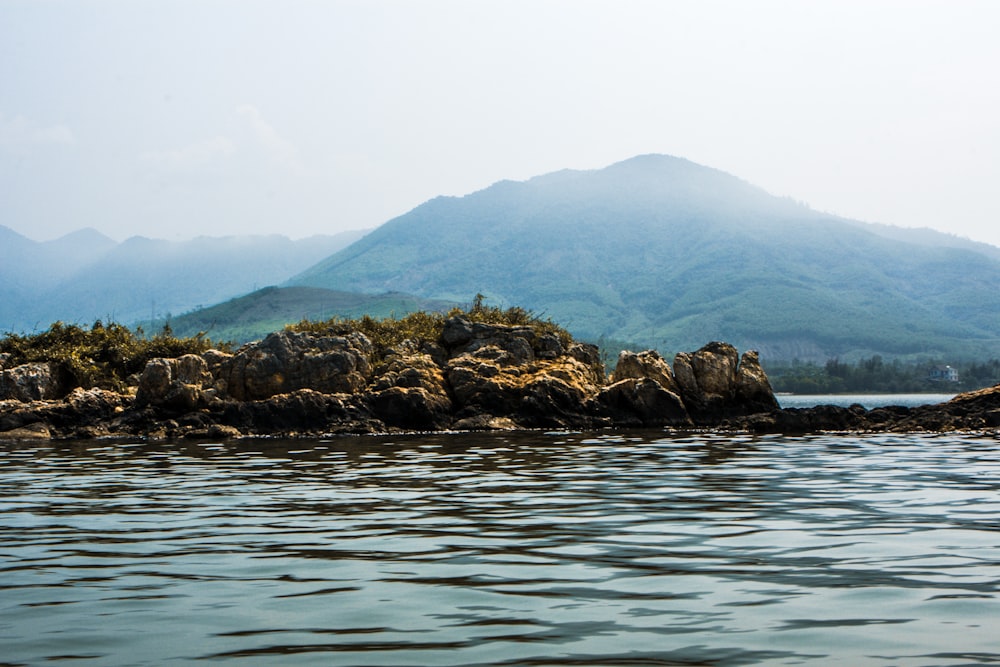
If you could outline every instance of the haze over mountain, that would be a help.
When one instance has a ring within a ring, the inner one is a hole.
[[[729,174],[674,157],[647,154],[594,171],[560,171],[521,182],[504,181],[464,197],[438,197],[381,226],[367,236],[292,279],[289,284],[371,293],[399,292],[464,303],[479,291],[498,304],[520,305],[545,314],[584,337],[616,339],[654,347],[666,352],[694,349],[711,340],[724,340],[743,348],[759,348],[766,359],[821,359],[867,355],[996,356],[1000,351],[1000,266],[998,249],[940,233],[873,226],[820,213],[792,200],[777,198]]]
[[[366,231],[346,232],[331,236],[319,236],[293,241],[281,235],[263,236],[202,237],[182,242],[133,237],[119,244],[93,230],[82,230],[50,242],[35,242],[0,225],[0,331],[31,331],[43,329],[56,320],[89,324],[100,318],[130,324],[163,317],[167,313],[179,314],[203,305],[208,305],[284,281],[298,271],[360,238]]]

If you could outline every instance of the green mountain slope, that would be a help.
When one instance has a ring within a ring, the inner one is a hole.
[[[271,286],[214,306],[193,311],[170,320],[171,329],[178,336],[185,337],[204,332],[214,341],[242,343],[261,338],[290,324],[306,319],[322,321],[335,317],[344,318],[359,318],[366,314],[377,318],[400,317],[415,311],[444,311],[450,309],[454,304],[395,293],[369,295],[306,287],[294,287],[280,288]],[[156,321],[153,326],[159,327],[166,322]]]
[[[714,338],[729,341],[741,348],[757,348],[770,359],[852,357],[872,354],[974,356],[1000,354],[1000,262],[976,250],[905,242],[873,233],[860,224],[819,213],[787,199],[777,198],[733,176],[677,158],[653,155],[637,157],[597,171],[563,171],[522,182],[503,182],[461,198],[437,198],[386,224],[291,280],[290,284],[372,293],[400,291],[425,297],[467,302],[478,291],[500,304],[524,306],[554,319],[581,337],[627,340],[669,352],[693,349]]]

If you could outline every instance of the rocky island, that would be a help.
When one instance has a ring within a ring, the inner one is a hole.
[[[711,429],[765,433],[805,433],[823,431],[853,431],[989,429],[1000,427],[1000,386],[960,396],[945,404],[921,407],[780,409],[755,351],[740,353],[731,345],[715,341],[694,352],[677,354],[671,365],[655,351],[621,352],[613,373],[606,374],[597,346],[576,342],[562,328],[524,315],[524,311],[489,309],[477,304],[472,310],[436,316],[420,314],[421,333],[407,337],[385,335],[387,325],[365,318],[365,327],[331,324],[291,327],[231,352],[215,349],[150,359],[117,388],[68,383],[58,361],[17,362],[13,354],[0,355],[0,439],[125,437],[222,439],[261,436],[303,437],[402,431],[460,431],[513,429],[583,429],[653,427],[677,430]]]

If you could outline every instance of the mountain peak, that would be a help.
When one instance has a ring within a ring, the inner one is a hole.
[[[478,292],[501,304],[515,304],[547,314],[583,338],[608,337],[670,350],[693,349],[710,340],[727,340],[742,348],[763,350],[780,358],[805,345],[831,357],[862,349],[902,355],[916,350],[974,348],[973,340],[997,340],[991,313],[1000,308],[1000,271],[996,262],[970,251],[960,263],[946,249],[888,240],[846,221],[770,194],[736,176],[674,156],[647,153],[595,170],[561,170],[521,182],[504,181],[468,196],[433,200],[392,221],[293,279],[290,283],[374,293],[398,291],[464,303]],[[878,321],[873,320],[872,304],[878,304]]]

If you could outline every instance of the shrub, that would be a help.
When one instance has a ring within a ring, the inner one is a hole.
[[[90,329],[78,325],[55,322],[45,332],[29,335],[7,334],[0,342],[0,353],[9,353],[8,366],[45,361],[52,363],[65,386],[70,389],[77,387],[91,388],[96,387],[123,392],[130,375],[141,372],[149,360],[158,357],[177,357],[190,353],[198,354],[212,347],[212,342],[201,334],[187,338],[175,338],[166,326],[163,332],[152,337],[141,337],[141,330],[134,332],[120,324],[112,323],[105,325],[99,319]]]
[[[320,322],[305,320],[285,328],[291,331],[325,333],[344,335],[354,331],[361,332],[372,341],[376,356],[381,357],[389,349],[407,340],[435,342],[440,338],[445,322],[449,317],[462,316],[474,322],[513,326],[532,326],[538,335],[554,334],[566,348],[574,341],[568,331],[547,319],[542,318],[520,307],[502,308],[484,305],[485,297],[477,295],[469,308],[455,308],[446,313],[418,311],[398,319],[393,317],[381,319],[366,316],[356,319],[334,318]]]

